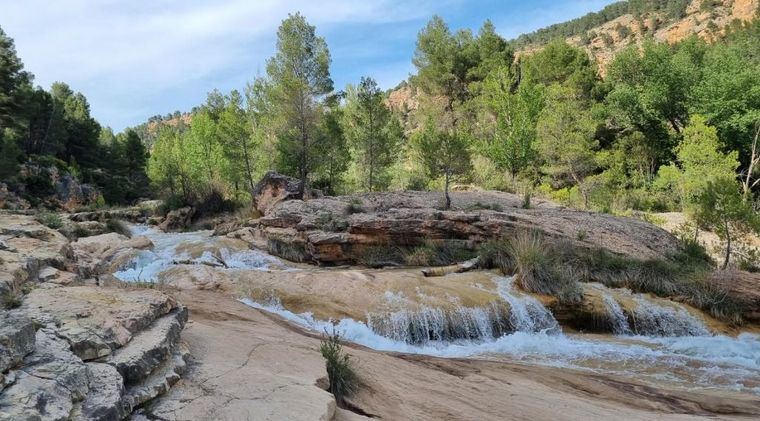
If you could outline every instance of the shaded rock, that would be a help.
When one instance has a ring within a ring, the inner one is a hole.
[[[73,419],[84,421],[106,420],[111,421],[121,420],[131,412],[132,406],[125,399],[125,392],[123,384],[123,378],[113,366],[102,363],[87,363],[90,380],[90,390],[84,401],[76,405],[72,415]]]
[[[139,207],[122,208],[118,209],[104,209],[100,210],[74,213],[69,216],[69,220],[76,222],[94,221],[103,223],[111,219],[116,219],[138,223],[142,223],[146,221],[148,217],[152,215],[154,210],[148,207]]]
[[[160,363],[168,358],[176,347],[183,327],[187,319],[187,309],[180,305],[171,313],[155,321],[151,326],[135,335],[127,345],[115,351],[108,362],[118,370],[127,383],[134,383],[147,377]]]
[[[24,366],[15,373],[16,377],[15,382],[4,390],[0,396],[0,420],[40,419],[51,420],[68,420],[75,403],[84,399],[89,389],[89,373],[86,365],[70,351],[67,343],[46,328],[36,332],[36,350],[24,360]]]
[[[15,193],[10,191],[5,183],[0,182],[0,209],[18,210],[29,209],[31,206],[28,201],[20,197]]]
[[[0,380],[2,380],[2,373],[18,365],[24,357],[33,351],[35,347],[35,330],[30,319],[18,311],[0,311]]]
[[[253,239],[252,244],[261,248],[265,243],[269,252],[284,258],[326,264],[358,263],[372,247],[416,247],[430,241],[445,242],[459,242],[463,248],[473,249],[480,243],[493,238],[510,237],[521,231],[530,230],[538,231],[551,241],[564,241],[572,247],[591,249],[598,248],[635,258],[663,258],[678,249],[678,242],[674,236],[651,224],[637,219],[559,208],[546,202],[539,202],[531,209],[522,209],[520,198],[512,194],[496,192],[454,192],[452,196],[457,206],[454,210],[442,211],[434,208],[435,199],[427,192],[405,192],[401,193],[379,193],[348,197],[282,201],[274,205],[265,216],[259,219],[253,233],[244,235]],[[357,206],[360,201],[362,212],[350,213],[351,206]],[[495,202],[485,206],[480,200]]]
[[[185,207],[168,212],[166,216],[161,224],[159,224],[159,228],[167,232],[172,231],[181,230],[187,227],[191,224],[192,218],[195,212],[194,208],[190,207]]]
[[[126,395],[126,401],[131,407],[135,408],[144,404],[169,391],[172,385],[179,381],[181,376],[185,371],[187,367],[187,360],[190,355],[186,347],[180,344],[177,348],[160,366],[156,367],[150,375],[140,382],[128,388]]]

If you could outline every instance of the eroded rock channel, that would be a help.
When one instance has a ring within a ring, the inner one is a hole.
[[[0,419],[304,419],[497,419],[508,409],[519,419],[543,418],[570,419],[590,413],[639,419],[685,416],[760,416],[760,339],[752,322],[753,307],[747,309],[749,323],[739,328],[683,302],[595,282],[581,282],[578,299],[569,304],[554,297],[528,293],[512,277],[493,270],[456,267],[438,270],[440,276],[425,276],[421,268],[387,261],[384,268],[330,265],[360,262],[369,249],[384,245],[407,247],[424,244],[419,238],[455,242],[471,248],[496,232],[509,236],[524,228],[539,228],[552,239],[571,239],[576,247],[599,247],[640,257],[664,256],[675,243],[670,235],[639,221],[575,213],[544,204],[524,213],[513,196],[486,194],[507,210],[455,210],[444,214],[426,207],[426,194],[411,197],[365,196],[358,201],[344,198],[296,199],[262,187],[263,218],[228,222],[212,230],[165,232],[142,215],[129,216],[131,236],[104,232],[72,241],[28,215],[0,213],[0,287],[7,308],[0,316]],[[349,353],[357,357],[361,386],[349,409],[337,408],[333,397],[323,389],[324,365],[318,351],[320,333],[335,328],[349,344]],[[575,408],[575,412],[558,410],[544,400],[553,398]],[[71,215],[72,224],[86,224],[101,216]],[[494,401],[493,394],[511,394],[513,401]],[[581,239],[575,231],[587,225],[590,234]],[[465,393],[467,401],[450,399]],[[341,209],[355,205],[354,214]],[[398,211],[401,201],[412,203]],[[318,215],[332,209],[330,218]],[[470,200],[484,200],[481,193]]]

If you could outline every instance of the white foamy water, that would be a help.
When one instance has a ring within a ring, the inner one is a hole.
[[[246,299],[240,300],[249,306],[277,314],[294,323],[319,332],[332,331],[333,327],[347,340],[378,350],[422,354],[444,357],[474,357],[570,368],[626,376],[642,380],[684,388],[714,388],[747,391],[760,395],[760,335],[744,333],[735,338],[724,336],[609,336],[603,335],[563,334],[552,315],[536,299],[514,292],[509,278],[498,278],[499,292],[506,301],[514,302],[515,314],[509,317],[522,329],[493,338],[483,335],[480,340],[429,340],[417,344],[406,342],[404,335],[388,337],[364,322],[351,319],[332,321],[316,320],[311,313],[296,314],[283,308],[278,301],[259,303]],[[543,312],[534,307],[541,306]]]
[[[272,267],[287,268],[280,259],[258,250],[230,250],[221,246],[216,247],[218,238],[211,236],[211,231],[198,231],[179,233],[166,233],[155,228],[142,225],[133,225],[129,227],[134,236],[140,235],[148,237],[155,246],[150,250],[142,250],[130,261],[113,274],[119,279],[128,282],[157,282],[160,273],[178,263],[199,264],[204,264],[217,267],[221,270],[228,269],[266,270]],[[194,257],[186,251],[180,251],[195,246],[209,249],[202,252],[200,256]],[[210,250],[219,250],[217,255]]]

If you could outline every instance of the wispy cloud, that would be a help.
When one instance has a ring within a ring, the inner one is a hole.
[[[258,72],[263,72],[265,60],[273,51],[277,26],[288,13],[301,11],[329,42],[334,58],[333,75],[338,88],[364,74],[375,76],[385,88],[392,87],[412,70],[410,62],[416,32],[433,13],[443,14],[454,26],[469,25],[469,19],[481,21],[489,16],[507,29],[518,1],[491,2],[478,14],[478,2],[459,0],[406,2],[398,0],[364,2],[344,0],[303,1],[241,0],[200,1],[160,0],[131,2],[111,0],[26,1],[0,0],[0,26],[13,38],[27,69],[36,74],[36,83],[46,87],[56,80],[65,81],[85,94],[91,102],[93,115],[103,123],[118,129],[141,122],[151,115],[189,108],[203,101],[207,92],[215,88],[225,90],[240,88]],[[611,2],[600,0],[554,2],[554,7],[534,8],[533,19],[539,26],[568,18]],[[457,16],[447,15],[456,10]]]

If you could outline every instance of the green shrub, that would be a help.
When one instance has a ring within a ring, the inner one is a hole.
[[[18,288],[14,286],[9,289],[3,293],[0,297],[0,307],[4,309],[11,309],[19,307],[22,303],[23,295],[22,291]]]
[[[452,240],[453,241],[432,242],[428,242],[424,245],[411,248],[403,251],[404,262],[408,265],[413,266],[443,266],[457,263],[468,260],[476,256],[475,252],[464,246],[460,242]]]
[[[318,215],[315,221],[316,227],[321,230],[331,232],[343,232],[348,230],[349,226],[348,221],[344,219],[336,217],[333,213],[328,211],[329,212],[323,212]]]
[[[361,200],[356,198],[352,198],[347,206],[346,210],[346,214],[351,215],[351,214],[364,213],[365,209],[363,208],[363,204]]]
[[[483,203],[478,201],[465,207],[464,210],[490,210],[499,211],[499,212],[503,211],[503,206],[498,203]]]
[[[546,243],[541,235],[536,232],[520,232],[508,241],[508,251],[514,262],[518,282],[525,291],[555,296],[562,301],[574,301],[580,298],[580,288],[577,275],[558,258],[558,254],[553,247]]]
[[[404,254],[400,248],[392,246],[384,246],[374,246],[366,247],[357,260],[358,264],[374,268],[380,268],[386,266],[396,266],[405,262]]]
[[[320,344],[320,352],[325,361],[329,384],[328,391],[334,395],[338,405],[343,406],[346,398],[351,396],[358,388],[358,377],[353,366],[353,362],[348,354],[343,351],[339,334],[333,330],[332,334],[325,332],[325,336]]]
[[[117,233],[123,235],[127,237],[131,237],[132,235],[130,230],[126,224],[122,221],[118,219],[110,219],[106,221],[106,227],[109,232]]]
[[[37,215],[36,220],[46,226],[53,229],[58,229],[63,226],[63,222],[61,218],[57,213],[49,212],[42,212]]]

